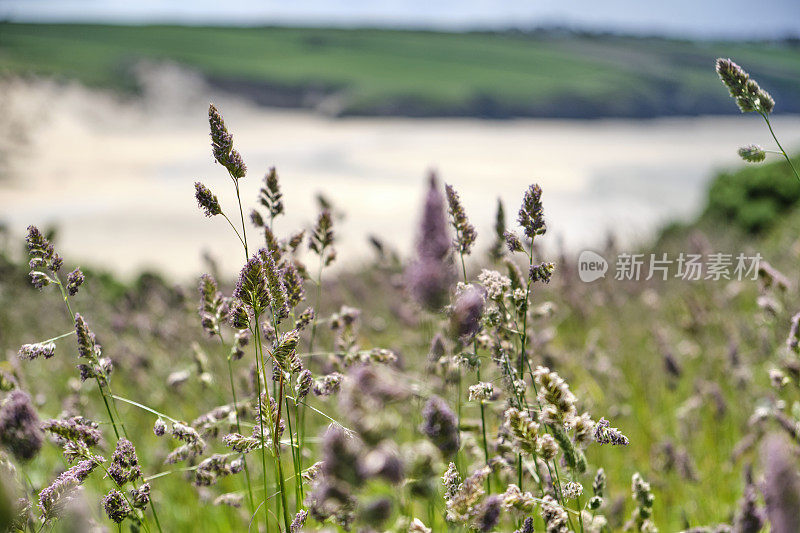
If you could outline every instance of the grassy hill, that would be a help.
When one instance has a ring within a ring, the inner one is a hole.
[[[49,75],[77,79],[90,85],[136,90],[132,67],[141,60],[178,62],[203,73],[214,84],[246,94],[262,104],[296,107],[325,107],[329,113],[347,115],[460,116],[493,117],[639,117],[736,112],[710,69],[716,56],[731,56],[744,65],[779,101],[777,112],[800,112],[800,47],[795,43],[700,42],[544,31],[529,33],[447,33],[366,29],[255,28],[81,25],[41,25],[0,23],[0,73]]]

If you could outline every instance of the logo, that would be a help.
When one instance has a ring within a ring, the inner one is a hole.
[[[586,250],[580,253],[578,260],[578,270],[579,278],[584,282],[591,282],[604,277],[608,269],[608,262],[601,256],[594,251]]]

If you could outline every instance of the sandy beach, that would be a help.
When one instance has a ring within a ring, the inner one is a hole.
[[[739,164],[736,147],[753,142],[770,145],[767,129],[752,116],[676,118],[645,121],[613,120],[585,121],[545,120],[485,121],[469,119],[332,119],[306,112],[263,108],[209,89],[202,81],[177,69],[163,68],[145,77],[145,92],[136,98],[46,81],[2,81],[0,87],[0,109],[7,111],[0,148],[6,159],[0,183],[0,220],[10,226],[13,239],[22,239],[28,223],[59,226],[58,250],[72,260],[109,267],[127,276],[147,266],[183,279],[201,271],[200,254],[210,250],[225,271],[235,272],[243,259],[239,245],[224,219],[204,219],[193,198],[193,181],[201,180],[219,196],[227,213],[237,210],[229,178],[210,156],[206,116],[208,101],[214,101],[220,108],[250,171],[241,183],[245,199],[253,203],[265,170],[277,166],[288,212],[276,228],[286,233],[311,224],[316,213],[315,194],[321,191],[347,217],[336,225],[342,268],[370,256],[366,235],[376,234],[405,254],[410,250],[427,172],[432,168],[460,191],[467,210],[480,232],[478,248],[487,248],[498,193],[512,221],[522,192],[530,182],[542,185],[550,230],[546,239],[553,249],[560,240],[572,251],[599,244],[610,230],[627,243],[646,238],[665,220],[694,215],[702,205],[705,184],[715,170]],[[800,147],[800,117],[778,116],[773,124],[787,147]]]

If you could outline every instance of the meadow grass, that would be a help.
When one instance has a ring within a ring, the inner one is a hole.
[[[538,243],[547,238],[546,193],[535,184],[522,192],[515,223],[499,207],[495,235],[477,236],[454,186],[428,176],[414,256],[402,261],[389,243],[374,242],[375,262],[328,278],[324,269],[336,260],[336,221],[324,200],[314,226],[284,232],[282,216],[292,201],[281,194],[279,172],[268,169],[253,211],[239,193],[239,180],[252,178],[217,107],[208,109],[213,153],[222,173],[194,185],[199,223],[225,224],[242,247],[242,270],[235,284],[210,268],[198,287],[174,286],[151,274],[128,287],[57,256],[57,234],[28,228],[27,263],[11,250],[0,255],[0,342],[8,356],[0,365],[1,525],[14,531],[91,530],[116,522],[118,530],[170,531],[202,526],[209,531],[383,530],[388,531],[698,531],[796,531],[800,480],[794,450],[800,437],[800,316],[796,310],[799,210],[786,211],[782,222],[758,237],[704,218],[635,251],[642,253],[758,253],[765,259],[751,279],[737,280],[579,280],[573,257],[541,258]],[[768,95],[751,83],[738,104],[769,115]],[[223,213],[217,196],[237,197],[238,212]],[[610,242],[602,254],[610,259],[621,251]]]

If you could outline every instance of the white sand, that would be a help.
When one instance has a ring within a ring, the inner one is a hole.
[[[251,172],[242,182],[244,196],[252,205],[264,171],[273,164],[278,168],[289,214],[277,226],[282,233],[310,224],[315,215],[314,193],[321,191],[347,215],[338,228],[340,258],[357,260],[371,253],[364,237],[375,232],[405,253],[411,245],[427,169],[436,168],[444,180],[455,185],[480,232],[479,248],[488,247],[497,196],[503,197],[509,221],[513,221],[522,192],[530,182],[542,184],[550,231],[545,239],[554,245],[560,238],[573,250],[600,243],[611,229],[625,240],[646,238],[663,220],[695,214],[703,202],[704,186],[714,169],[738,164],[735,148],[751,142],[772,146],[764,125],[751,116],[685,118],[644,121],[614,120],[584,121],[545,120],[483,121],[468,119],[331,119],[305,112],[261,108],[208,89],[201,81],[176,69],[162,68],[145,76],[147,91],[142,99],[122,100],[107,93],[45,82],[4,82],[0,87],[0,108],[5,134],[0,135],[0,150],[10,152],[10,162],[0,183],[0,220],[11,225],[13,238],[22,239],[27,224],[56,224],[62,229],[57,248],[70,259],[104,265],[128,275],[147,265],[182,278],[199,273],[201,250],[212,250],[227,271],[236,272],[243,257],[238,242],[222,218],[205,219],[193,199],[193,181],[200,179],[219,196],[227,213],[236,213],[232,186],[223,170],[211,159],[206,118],[206,105],[211,99],[219,105]],[[785,146],[800,147],[800,117],[777,117],[773,123]]]

